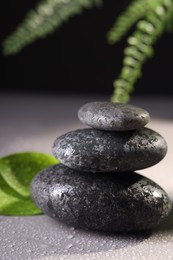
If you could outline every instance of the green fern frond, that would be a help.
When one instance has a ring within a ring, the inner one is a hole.
[[[98,5],[101,4],[101,0],[44,0],[38,4],[35,10],[30,11],[24,21],[19,26],[14,33],[13,33],[5,40],[3,45],[4,47],[4,51],[5,55],[14,54],[18,52],[27,45],[33,42],[37,39],[53,32],[65,21],[76,14],[81,13],[84,8],[91,8],[94,4]]]
[[[120,40],[127,32],[141,17],[145,15],[148,9],[148,4],[147,6],[146,0],[136,0],[132,2],[132,3],[127,9],[125,12],[123,12],[121,16],[117,19],[115,23],[112,27],[110,31],[108,33],[108,40],[110,44],[113,44]]]
[[[115,89],[112,98],[111,97],[112,102],[121,102],[126,103],[129,99],[129,94],[133,91],[134,85],[139,77],[141,76],[142,67],[146,60],[152,56],[154,52],[153,47],[155,43],[162,34],[167,28],[171,21],[173,21],[173,0],[149,0],[145,2],[149,8],[142,20],[139,20],[136,24],[136,29],[132,36],[127,39],[128,47],[125,49],[124,54],[123,66],[119,78],[113,82],[114,88]],[[117,40],[117,36],[115,36],[115,40]]]

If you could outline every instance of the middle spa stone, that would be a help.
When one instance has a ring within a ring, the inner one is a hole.
[[[133,171],[147,168],[156,164],[163,159],[167,151],[167,145],[163,137],[155,131],[144,127],[140,129],[126,132],[110,132],[87,128],[69,132],[56,139],[52,147],[53,155],[62,163],[70,168],[83,171],[98,172],[118,172]]]

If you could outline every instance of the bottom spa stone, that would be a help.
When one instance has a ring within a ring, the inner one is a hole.
[[[116,173],[98,173],[82,172],[71,169],[61,164],[50,167],[37,174],[31,184],[31,194],[32,198],[38,207],[46,214],[54,218],[77,228],[105,231],[117,232],[124,231],[136,231],[150,229],[157,227],[168,215],[171,209],[171,204],[167,195],[163,189],[151,180],[134,172]]]

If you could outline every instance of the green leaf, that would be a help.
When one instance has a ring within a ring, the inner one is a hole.
[[[39,2],[35,9],[30,11],[29,12],[24,20],[14,32],[5,40],[4,45],[4,53],[7,55],[16,53],[22,49],[29,44],[33,42],[39,38],[44,37],[48,34],[52,33],[66,21],[76,14],[80,14],[83,10],[83,9],[92,7],[94,4],[99,5],[103,2],[100,0],[44,0]]]
[[[154,52],[154,45],[158,39],[166,29],[173,19],[173,0],[133,0],[129,7],[128,6],[127,11],[122,14],[113,27],[108,36],[110,43],[114,43],[120,39],[129,30],[132,25],[136,25],[136,28],[132,36],[127,38],[127,48],[125,49],[123,63],[119,77],[113,82],[114,90],[112,98],[111,97],[112,102],[118,102],[127,103],[130,97],[130,93],[133,91],[135,83],[142,74],[142,68],[143,64],[147,61],[147,59],[152,57]]]
[[[24,153],[20,153],[14,154],[4,157],[0,159],[0,202],[1,200],[0,207],[0,214],[11,215],[32,215],[42,213],[35,205],[32,201],[30,195],[30,184],[34,176],[43,169],[51,165],[59,163],[54,157],[49,155],[35,152],[26,152]]]
[[[134,0],[127,8],[116,20],[116,21],[109,32],[108,33],[107,37],[110,44],[113,44],[121,40],[121,39],[129,30],[137,21],[147,13],[148,9],[148,2],[147,4],[146,0]]]

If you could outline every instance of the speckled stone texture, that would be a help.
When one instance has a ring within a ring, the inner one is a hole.
[[[79,109],[78,114],[79,120],[83,123],[97,129],[103,130],[114,131],[126,131],[136,129],[138,129],[144,126],[149,122],[150,118],[149,113],[145,110],[141,108],[132,105],[126,104],[107,102],[91,102],[93,103],[88,103],[84,105]]]
[[[31,191],[32,197],[38,207],[46,214],[54,218],[77,228],[97,230],[100,231],[109,231],[113,232],[118,231],[136,231],[150,229],[154,228],[160,224],[167,216],[170,212],[171,208],[171,204],[167,195],[164,190],[154,182],[134,172],[118,173],[119,174],[105,173],[95,174],[85,173],[73,170],[61,164],[49,167],[38,174],[33,180],[31,186]]]
[[[163,137],[151,129],[146,128],[125,132],[110,132],[87,128],[69,132],[61,136],[55,140],[52,151],[55,157],[62,163],[70,168],[84,171],[97,172],[112,172],[132,171],[146,168],[156,164],[164,157],[167,151],[167,145]]]

